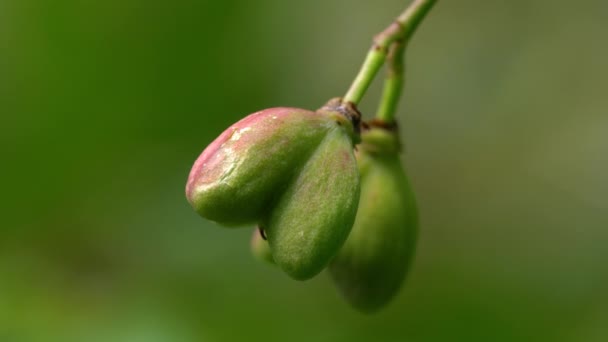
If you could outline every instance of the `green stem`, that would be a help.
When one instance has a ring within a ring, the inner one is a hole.
[[[390,48],[388,56],[388,66],[386,79],[385,81],[380,105],[375,118],[386,123],[392,123],[394,119],[395,114],[403,87],[404,77],[404,66],[403,57],[405,48],[405,44],[400,41],[395,41]]]
[[[379,34],[375,36],[374,41],[358,74],[343,99],[344,102],[350,102],[356,105],[360,102],[363,96],[382,65],[387,57],[388,48],[394,41],[399,40],[406,44],[424,17],[436,2],[436,0],[414,0],[410,5],[392,24]]]

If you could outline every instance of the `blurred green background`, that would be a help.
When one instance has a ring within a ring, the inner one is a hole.
[[[339,296],[325,273],[308,282],[297,282],[249,256],[250,229],[224,230],[198,217],[185,201],[184,186],[191,164],[208,143],[233,122],[258,109],[277,106],[316,108],[332,97],[343,95],[360,65],[374,35],[385,27],[409,2],[396,0],[222,1],[197,0],[159,1],[130,0],[82,1],[0,0],[0,144],[2,151],[0,251],[0,341],[608,341],[608,43],[608,2],[598,1],[440,1],[417,32],[407,54],[407,84],[399,116],[408,150],[404,158],[420,204],[421,230],[416,261],[403,291],[389,307],[372,317],[356,313]],[[380,82],[376,82],[360,107],[369,118],[378,98]]]

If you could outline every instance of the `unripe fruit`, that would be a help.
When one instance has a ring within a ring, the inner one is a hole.
[[[265,226],[275,262],[293,278],[303,280],[313,277],[326,267],[328,263],[338,251],[346,239],[355,219],[359,195],[359,176],[355,159],[352,150],[352,142],[340,127],[335,127],[326,137],[307,162],[279,201]]]
[[[315,112],[293,108],[271,108],[249,115],[226,130],[206,148],[193,165],[187,183],[186,194],[190,203],[201,216],[224,225],[240,225],[254,223],[264,216],[280,194],[326,135],[337,124],[330,117]]]
[[[316,112],[293,108],[272,108],[250,115],[230,127],[206,148],[196,161],[190,173],[186,188],[186,194],[189,202],[201,216],[227,226],[257,223],[263,226],[267,234],[273,258],[277,265],[293,278],[301,280],[311,278],[325,268],[344,242],[354,222],[359,195],[359,175],[353,151],[354,142],[358,140],[358,127],[360,115],[352,105],[342,103],[339,99],[333,99]]]
[[[250,244],[251,249],[252,253],[258,260],[274,264],[274,262],[271,250],[267,240],[263,237],[264,231],[260,228],[256,228],[253,232]]]
[[[351,305],[363,312],[372,312],[379,309],[390,301],[398,291],[404,279],[412,259],[417,235],[417,211],[414,196],[399,157],[399,143],[395,132],[383,128],[373,127],[368,131],[362,133],[362,142],[356,155],[361,175],[361,195],[355,223],[346,242],[329,266],[330,273],[338,288]]]

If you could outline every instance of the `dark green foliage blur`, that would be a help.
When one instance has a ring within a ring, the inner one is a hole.
[[[199,218],[185,200],[184,187],[191,164],[207,144],[232,123],[253,111],[277,105],[316,109],[332,97],[344,95],[374,36],[409,3],[397,0],[223,1],[189,0],[165,1],[121,0],[89,1],[0,0],[0,184],[2,188],[0,230],[0,341],[221,341],[608,341],[608,71],[608,3],[599,0],[440,1],[420,27],[407,51],[406,87],[399,118],[406,145],[405,163],[419,204],[420,235],[416,258],[404,288],[393,303],[377,315],[365,316],[350,308],[334,288],[326,272],[308,282],[297,282],[251,256],[249,246],[252,228],[226,230]],[[360,108],[369,119],[378,99],[380,82],[376,82]]]

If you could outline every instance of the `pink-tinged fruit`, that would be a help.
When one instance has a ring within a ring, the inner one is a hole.
[[[337,123],[326,115],[301,109],[291,108],[271,108],[250,115],[231,126],[206,148],[196,161],[190,173],[186,188],[186,195],[190,203],[200,215],[210,220],[229,226],[256,223],[272,208],[273,203],[326,135]]]
[[[316,112],[294,108],[271,108],[250,115],[231,126],[206,148],[193,165],[186,187],[186,196],[193,207],[201,216],[226,226],[258,224],[264,227],[269,242],[255,240],[254,248],[269,246],[274,262],[291,277],[302,280],[311,278],[325,268],[344,242],[354,222],[359,195],[359,175],[353,151],[355,142],[358,138],[358,122],[360,115],[353,106],[335,99]]]

